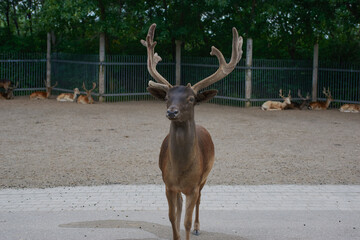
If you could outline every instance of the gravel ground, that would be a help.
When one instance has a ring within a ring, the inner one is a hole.
[[[73,103],[59,103],[53,98],[41,101],[31,101],[26,97],[17,97],[13,100],[0,100],[0,147],[0,188],[17,188],[117,184],[162,184],[161,173],[158,167],[158,158],[161,142],[168,132],[170,123],[165,116],[165,103],[155,101],[108,103],[98,103],[91,105],[84,105]],[[342,113],[336,110],[316,111],[296,110],[265,112],[256,107],[249,109],[208,104],[196,106],[195,118],[197,123],[207,128],[211,134],[215,145],[216,159],[213,169],[208,179],[209,185],[222,184],[228,185],[257,184],[360,184],[360,114]]]

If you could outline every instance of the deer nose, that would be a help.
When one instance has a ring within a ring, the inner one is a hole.
[[[166,116],[170,119],[174,119],[178,116],[179,112],[179,110],[175,108],[169,108],[167,111],[167,112]]]

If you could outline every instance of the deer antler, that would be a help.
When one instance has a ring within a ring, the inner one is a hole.
[[[232,29],[233,35],[232,48],[232,52],[231,59],[229,63],[226,63],[226,61],[223,55],[216,47],[212,46],[211,50],[210,55],[215,55],[218,59],[219,63],[219,67],[217,71],[213,74],[206,78],[195,84],[192,88],[196,94],[199,90],[200,90],[209,86],[222,79],[232,72],[237,64],[240,60],[242,55],[242,48],[243,40],[241,36],[239,36],[237,31],[235,27]]]
[[[57,80],[55,84],[56,85],[54,85],[50,88],[53,88],[57,86],[58,84]]]
[[[160,75],[156,69],[156,64],[162,60],[160,56],[156,53],[154,53],[154,50],[157,43],[156,41],[154,42],[153,40],[156,27],[155,23],[150,26],[150,27],[147,34],[146,41],[145,40],[141,40],[142,45],[146,47],[147,48],[148,62],[147,66],[150,74],[158,83],[163,84],[171,88],[172,86],[164,77]]]
[[[299,98],[301,98],[303,100],[308,100],[310,97],[310,95],[308,91],[305,99],[301,94],[301,92],[299,88],[298,90],[298,94]]]
[[[287,98],[285,97],[284,97],[282,93],[282,89],[280,89],[279,92],[279,96],[282,98]],[[291,90],[289,90],[288,96],[289,98],[291,94]]]
[[[86,89],[84,81],[82,87],[86,92],[90,92],[94,90],[96,86],[96,84],[97,83],[93,82],[93,88],[89,90]]]

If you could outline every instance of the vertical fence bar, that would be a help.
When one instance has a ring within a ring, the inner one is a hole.
[[[318,48],[319,46],[317,42],[314,46],[313,66],[312,86],[312,100],[313,102],[317,101],[317,93],[318,75]]]
[[[245,81],[245,94],[246,102],[245,106],[248,107],[252,106],[251,105],[250,99],[251,99],[252,84],[251,80],[251,76],[252,58],[252,44],[253,42],[251,38],[250,38],[248,39],[247,40],[246,61]]]
[[[50,87],[51,85],[51,35],[48,31],[47,36],[47,54],[46,59],[47,57],[46,68],[46,85]]]
[[[176,85],[180,85],[181,83],[181,47],[182,41],[178,40],[175,41],[176,45],[176,78]]]
[[[99,50],[99,58],[100,62],[99,71],[99,92],[100,96],[99,97],[99,101],[102,102],[105,100],[103,96],[105,88],[105,66],[103,63],[105,60],[105,33],[100,33]]]

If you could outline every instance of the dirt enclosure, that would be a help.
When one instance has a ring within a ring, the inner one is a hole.
[[[50,187],[62,186],[116,184],[162,184],[161,173],[158,167],[158,155],[161,143],[169,129],[169,121],[165,116],[165,104],[157,101],[139,102],[97,103],[93,105],[82,105],[74,103],[58,103],[54,98],[42,101],[31,101],[26,97],[17,97],[11,101],[0,100],[0,164],[0,188]],[[336,110],[318,111],[305,110],[301,111],[292,110],[273,112],[264,112],[257,108],[248,109],[208,104],[196,106],[195,118],[197,123],[206,127],[211,134],[215,145],[216,158],[214,167],[208,179],[208,184],[224,184],[228,185],[247,184],[360,184],[360,114],[342,113]]]

